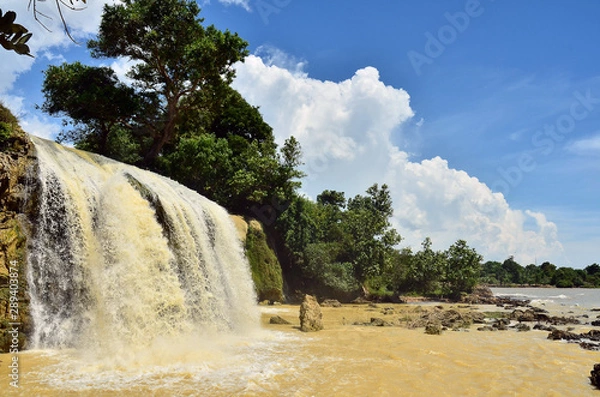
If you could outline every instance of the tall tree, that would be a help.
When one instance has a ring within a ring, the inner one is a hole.
[[[358,195],[348,200],[347,209],[344,220],[344,225],[347,235],[344,250],[347,256],[345,261],[353,264],[356,277],[360,282],[364,282],[367,278],[381,275],[385,268],[391,264],[393,247],[401,241],[401,237],[395,229],[391,227],[390,219],[393,214],[392,198],[387,185],[379,186],[375,184],[368,188],[366,196]]]
[[[128,75],[137,90],[156,97],[156,101],[147,101],[153,108],[143,112],[150,118],[137,120],[146,130],[151,139],[143,157],[143,165],[150,166],[160,154],[164,146],[174,141],[178,131],[177,127],[183,112],[191,110],[211,110],[218,105],[234,75],[233,64],[244,59],[247,54],[247,43],[234,33],[220,31],[212,25],[206,28],[202,26],[203,19],[198,18],[200,10],[196,2],[183,0],[125,0],[121,3],[105,6],[97,40],[90,40],[87,44],[95,58],[125,58],[135,63]]]

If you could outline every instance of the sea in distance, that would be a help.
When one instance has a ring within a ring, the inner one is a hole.
[[[525,300],[531,300],[530,305],[538,307],[544,307],[551,312],[566,313],[570,311],[579,312],[584,312],[596,308],[600,309],[600,289],[572,288],[490,288],[495,296],[508,297],[512,299]]]

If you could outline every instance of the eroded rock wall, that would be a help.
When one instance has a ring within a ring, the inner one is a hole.
[[[26,239],[28,224],[25,214],[29,206],[27,191],[27,179],[33,163],[32,145],[24,133],[16,130],[11,137],[2,141],[2,146],[0,154],[0,352],[19,351],[27,347],[27,337],[32,330],[30,314],[26,272]]]

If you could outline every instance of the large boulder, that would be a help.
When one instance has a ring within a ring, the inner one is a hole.
[[[322,314],[321,309],[316,298],[310,295],[305,295],[305,296],[300,308],[300,327],[301,331],[305,332],[318,331],[323,329]]]
[[[425,328],[425,333],[431,335],[441,335],[442,333],[442,326],[439,324],[427,324]]]

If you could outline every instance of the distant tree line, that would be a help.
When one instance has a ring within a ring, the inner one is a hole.
[[[483,264],[481,274],[481,282],[486,284],[503,286],[512,285],[542,285],[553,286],[561,288],[572,288],[576,287],[591,288],[596,288],[600,287],[600,266],[596,263],[590,265],[583,269],[575,269],[568,267],[559,267],[549,262],[545,262],[538,266],[534,264],[530,264],[524,267],[515,261],[513,257],[510,257],[503,262],[489,261]]]

